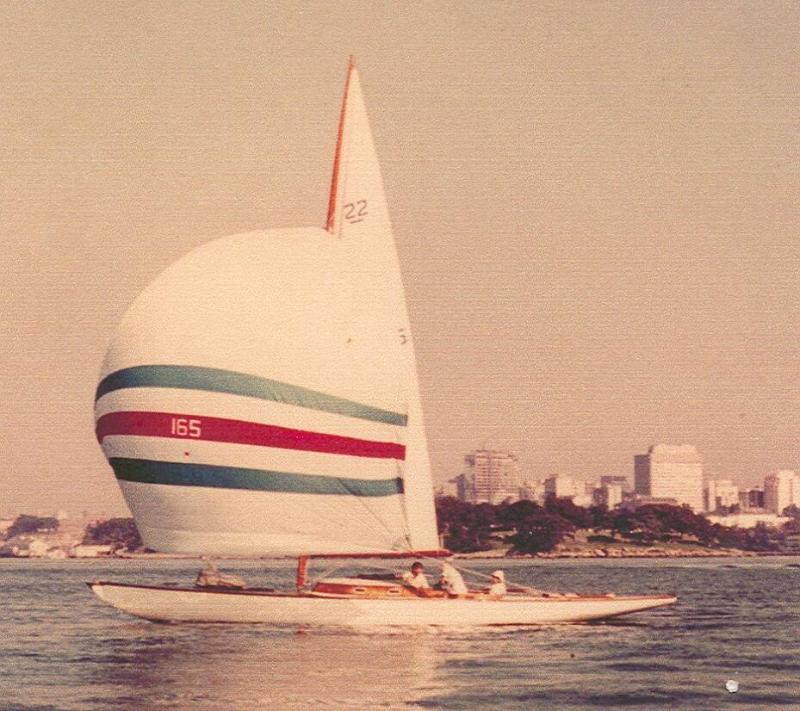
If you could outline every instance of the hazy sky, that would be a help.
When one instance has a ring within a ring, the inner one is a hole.
[[[461,472],[464,453],[483,444],[515,451],[529,480],[564,471],[589,479],[608,473],[632,475],[632,457],[656,441],[695,443],[704,458],[706,476],[754,483],[777,467],[800,468],[800,393],[797,386],[800,340],[800,5],[793,2],[445,3],[91,2],[0,3],[0,273],[2,284],[0,371],[0,513],[61,509],[117,513],[127,510],[93,435],[93,395],[106,345],[124,310],[153,277],[182,254],[215,237],[269,227],[323,225],[340,98],[348,53],[356,55],[383,172],[407,289],[435,476],[441,482]]]

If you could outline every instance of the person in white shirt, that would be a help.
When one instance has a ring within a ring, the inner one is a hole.
[[[507,585],[506,587],[504,572],[501,570],[496,570],[491,575],[491,586],[485,591],[491,596],[501,598],[505,596],[507,592]]]
[[[424,567],[422,563],[417,561],[412,564],[410,571],[403,574],[402,578],[405,585],[415,589],[427,589],[431,587],[424,573]]]
[[[466,595],[468,591],[467,587],[459,571],[448,562],[442,563],[442,574],[440,580],[441,588],[446,591],[449,595],[454,596]]]

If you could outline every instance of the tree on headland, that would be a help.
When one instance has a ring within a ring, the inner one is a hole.
[[[764,551],[777,550],[779,545],[778,541],[774,540],[770,534],[770,531],[763,522],[758,522],[753,529],[748,529],[744,545],[742,546],[745,550]]]
[[[499,524],[505,529],[514,529],[518,528],[520,524],[531,517],[542,514],[544,510],[538,503],[527,500],[520,500],[510,504],[502,504],[498,507],[497,518]]]
[[[131,551],[141,548],[143,544],[134,520],[130,518],[112,518],[87,527],[82,543],[92,545],[110,545],[113,550],[123,549]]]
[[[602,530],[608,530],[611,526],[611,514],[605,504],[590,506],[588,512],[591,518],[591,525],[594,531],[598,532]]]
[[[790,536],[800,534],[800,508],[793,504],[791,506],[784,508],[783,515],[791,517],[782,527],[782,534]]]
[[[506,539],[514,546],[514,552],[525,553],[545,553],[551,551],[569,535],[575,532],[575,528],[573,524],[557,514],[543,512],[528,517],[518,524],[516,533]]]
[[[562,497],[548,496],[545,501],[544,509],[548,513],[558,516],[572,524],[577,529],[586,529],[592,527],[592,516],[586,508],[577,505],[569,498]]]
[[[668,537],[667,529],[659,516],[653,510],[647,510],[647,507],[641,507],[643,510],[637,510],[632,518],[633,524],[633,529],[630,536],[633,540],[637,540],[646,543],[651,543]]]
[[[59,526],[59,521],[54,517],[43,517],[27,515],[24,514],[17,517],[9,528],[6,533],[6,538],[9,539],[19,535],[58,531]]]
[[[680,542],[718,548],[735,548],[754,551],[775,551],[786,545],[787,536],[800,533],[800,510],[788,510],[788,515],[796,514],[780,531],[761,525],[753,529],[743,529],[711,523],[705,516],[693,512],[689,507],[663,504],[646,504],[634,510],[616,509],[609,511],[603,506],[584,508],[567,499],[549,498],[543,507],[535,502],[522,500],[509,504],[467,503],[452,497],[438,498],[436,504],[440,532],[444,537],[444,546],[455,552],[471,552],[487,550],[502,542],[510,543],[516,553],[545,553],[552,550],[567,537],[579,530],[592,530],[611,534],[588,536],[589,542],[628,542],[648,545],[658,542]]]
[[[436,500],[436,509],[439,532],[443,534],[445,547],[454,552],[466,552],[487,550],[491,547],[490,542],[492,527],[496,523],[495,507],[488,503],[476,504],[469,504],[452,497],[443,497]]]
[[[629,536],[634,529],[635,531],[636,523],[632,512],[625,509],[619,509],[609,513],[609,528],[612,538],[621,533],[623,537]]]
[[[791,504],[783,509],[781,515],[787,517],[795,519],[800,519],[800,508],[795,504]]]

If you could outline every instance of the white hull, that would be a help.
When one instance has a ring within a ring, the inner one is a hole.
[[[326,598],[310,595],[231,590],[209,590],[144,586],[102,582],[88,584],[100,599],[127,613],[153,621],[170,622],[263,623],[282,625],[379,626],[391,625],[418,626],[530,625],[574,623],[613,617],[676,603],[675,596],[559,597],[541,598],[514,596],[501,600],[475,599],[356,599]]]

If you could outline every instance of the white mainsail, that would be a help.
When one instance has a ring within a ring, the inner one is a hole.
[[[255,555],[430,550],[438,548],[430,472],[412,346],[400,274],[379,169],[355,67],[351,63],[342,110],[327,231],[315,228],[258,231],[219,239],[194,250],[162,273],[135,301],[123,319],[108,351],[96,397],[97,433],[146,544],[155,550],[223,555]]]
[[[351,58],[345,89],[330,196],[327,230],[341,240],[352,261],[360,266],[360,278],[370,275],[374,292],[383,296],[387,322],[395,325],[385,331],[395,347],[399,345],[403,362],[397,370],[401,375],[401,393],[409,419],[406,434],[405,485],[405,503],[412,548],[419,550],[432,550],[439,547],[432,493],[432,478],[421,404],[415,355],[405,298],[400,266],[392,231],[382,178],[362,94],[359,73]],[[369,315],[367,309],[355,311],[365,317]]]

